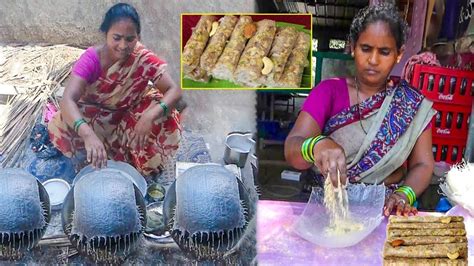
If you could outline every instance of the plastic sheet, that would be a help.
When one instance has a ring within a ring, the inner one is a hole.
[[[355,245],[366,237],[379,225],[383,218],[382,211],[384,205],[385,195],[385,185],[379,185],[349,184],[347,188],[349,205],[349,218],[355,223],[359,223],[363,225],[363,229],[349,232],[343,235],[328,235],[325,229],[328,227],[330,220],[328,212],[323,204],[324,194],[323,188],[314,186],[309,200],[302,214],[293,225],[294,232],[301,237],[311,242],[324,247],[337,248],[347,247]]]

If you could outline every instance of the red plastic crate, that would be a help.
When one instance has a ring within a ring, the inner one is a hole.
[[[414,73],[412,81],[412,86],[419,89],[423,95],[434,102],[471,106],[472,104],[472,97],[474,93],[473,83],[474,79],[474,71],[468,71],[442,67],[422,65],[418,64],[414,68]]]
[[[456,163],[461,162],[464,155],[466,147],[466,140],[459,139],[447,138],[433,137],[432,142],[433,143],[432,148],[434,158],[436,162],[443,161],[452,164]]]
[[[411,83],[412,86],[419,89],[424,96],[434,102],[433,108],[439,112],[432,118],[433,153],[436,161],[444,161],[448,163],[453,164],[461,161],[465,152],[471,114],[471,109],[474,97],[474,72],[442,67],[422,65],[416,65],[414,68],[414,74]]]
[[[432,118],[432,133],[433,137],[445,137],[467,140],[471,110],[471,106],[453,105],[449,105],[442,103],[434,103],[433,107],[438,113]]]

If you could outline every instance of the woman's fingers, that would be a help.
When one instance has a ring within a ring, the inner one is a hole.
[[[128,136],[127,134],[123,134],[123,136],[120,142],[120,145],[123,146],[128,146],[129,143]]]
[[[406,205],[404,200],[403,199],[399,199],[398,201],[397,199],[396,208],[396,215],[399,216],[403,215],[404,214],[405,206]]]
[[[327,157],[323,156],[321,160],[321,174],[326,178],[328,177],[329,171],[329,161]],[[332,180],[332,177],[331,178]]]
[[[97,154],[95,150],[95,147],[92,147],[91,150],[91,164],[94,165],[92,166],[96,168],[97,166],[96,161],[97,163]]]
[[[87,159],[87,163],[91,163],[92,161],[92,152],[91,148],[87,147],[86,146]]]
[[[101,168],[105,168],[107,163],[107,155],[104,147],[101,147],[99,151],[100,154],[99,159],[99,167]]]
[[[341,180],[341,184],[343,185],[347,185],[347,171],[345,158],[344,154],[342,154],[338,157],[337,164],[337,168],[339,171],[340,176]]]
[[[127,147],[134,147],[135,140],[136,138],[136,134],[133,132],[131,132],[130,135],[129,139],[128,137]]]
[[[402,196],[395,194],[391,194],[387,200],[386,201],[384,208],[384,216],[388,216],[394,211],[397,216],[407,216],[416,215],[418,212],[416,208],[409,205],[409,204],[406,199]]]
[[[138,145],[138,149],[143,149],[144,147],[144,141],[145,137],[142,135],[140,135],[139,138]]]
[[[388,217],[390,215],[395,204],[395,199],[391,196],[390,195],[389,199],[388,199],[384,209],[385,209],[384,211],[384,215]]]
[[[409,215],[417,215],[418,213],[417,208],[415,207],[411,207],[410,205],[410,211]]]
[[[339,186],[338,183],[338,175],[337,162],[334,160],[330,160],[329,163],[329,169],[328,169],[331,179],[333,186],[337,188]]]
[[[404,216],[408,216],[412,211],[412,207],[407,203],[404,206],[404,208],[402,214]]]

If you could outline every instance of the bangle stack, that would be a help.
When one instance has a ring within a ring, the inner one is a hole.
[[[162,107],[164,116],[167,116],[169,109],[167,105],[167,104],[162,101],[161,102],[160,100],[159,105]]]
[[[87,123],[84,118],[80,118],[80,119],[75,120],[73,126],[73,128],[75,132],[78,132],[80,126],[83,124]]]
[[[314,153],[314,147],[316,144],[316,143],[325,138],[327,137],[323,135],[317,135],[319,136],[309,138],[304,141],[301,147],[301,153],[304,160],[310,163],[314,163],[315,162]]]
[[[410,205],[411,205],[412,207],[416,200],[416,195],[413,189],[409,186],[404,185],[395,190],[395,192],[397,192],[405,194],[407,197]]]

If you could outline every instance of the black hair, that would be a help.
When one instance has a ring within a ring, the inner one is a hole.
[[[400,49],[405,42],[408,28],[406,21],[399,15],[399,11],[393,4],[389,3],[380,3],[382,4],[371,6],[365,7],[359,11],[353,20],[350,28],[349,39],[354,46],[360,35],[367,27],[369,25],[378,21],[381,21],[387,23],[393,36],[396,41],[397,48]]]
[[[138,13],[134,7],[128,4],[124,3],[118,3],[111,7],[106,13],[103,21],[100,27],[101,32],[107,33],[111,26],[116,22],[122,19],[127,18],[131,19],[134,24],[135,24],[138,35],[141,29],[140,24],[140,19]]]

